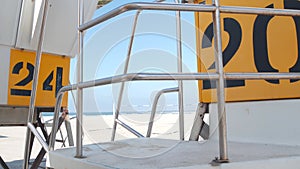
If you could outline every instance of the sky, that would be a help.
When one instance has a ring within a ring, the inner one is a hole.
[[[142,11],[139,16],[130,58],[128,73],[140,72],[155,73],[166,73],[177,72],[176,20],[175,12],[157,11]],[[124,64],[128,51],[128,47],[133,26],[133,22],[137,11],[131,11],[122,14],[91,29],[86,32],[84,42],[84,81],[96,79],[122,74],[124,70]],[[121,111],[132,112],[150,112],[155,94],[161,89],[173,87],[178,87],[177,81],[153,81],[149,82],[141,81],[136,82],[130,82],[126,83],[122,103]],[[119,96],[120,84],[113,84],[84,90],[84,112],[111,112],[116,105]],[[196,72],[197,68],[195,42],[194,13],[188,12],[182,12],[182,30],[183,72]],[[188,109],[192,106],[194,108],[197,102],[197,96],[198,94],[196,81],[184,82],[184,103]],[[177,93],[170,93],[161,97],[158,107],[160,111],[176,111],[178,106]],[[124,0],[113,0],[112,2],[97,10],[94,15],[94,18],[103,14],[125,3]],[[71,83],[75,83],[75,68],[77,60],[72,58],[71,63],[71,71],[70,79]],[[75,93],[69,95],[69,109],[75,112],[74,100],[72,95],[76,96]],[[128,0],[126,3],[135,2],[132,0]],[[142,0],[145,2],[154,2],[152,1]],[[169,3],[174,1],[165,1]]]

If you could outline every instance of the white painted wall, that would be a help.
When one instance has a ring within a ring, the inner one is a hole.
[[[1,0],[0,13],[0,21],[1,25],[0,30],[0,44],[3,45],[13,46],[15,43],[19,18],[19,16],[21,8],[21,4],[22,0]]]
[[[77,45],[77,30],[78,24],[77,3],[72,0],[49,0],[49,11],[47,16],[47,20],[43,47],[43,51],[46,52],[55,54],[71,56],[75,56],[76,52]],[[39,1],[25,0],[23,2],[24,7],[22,13],[19,31],[17,41],[17,47],[32,50],[36,50],[40,29],[42,15],[42,9],[38,16],[36,27],[33,23],[34,19],[34,14],[35,2],[37,3]],[[97,0],[90,0],[85,2],[85,20],[88,21],[92,16],[96,8]],[[31,33],[34,28],[34,34]]]
[[[295,99],[293,100],[287,100],[265,101],[242,102],[238,103],[227,103],[226,109],[227,113],[228,136],[228,140],[233,141],[243,142],[266,143],[276,144],[291,145],[300,145],[300,127],[299,123],[300,119],[300,100]],[[217,125],[218,125],[216,104],[210,104],[210,131],[212,139],[218,139]]]
[[[0,105],[7,104],[8,86],[9,67],[10,61],[10,47],[2,45],[0,45],[0,53],[1,57],[0,66],[0,81],[1,79],[0,88]]]

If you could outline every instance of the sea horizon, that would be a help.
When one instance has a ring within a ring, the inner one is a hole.
[[[113,112],[112,111],[108,112],[110,111],[106,112],[83,112],[83,115],[89,116],[106,115],[113,115]],[[120,112],[120,114],[149,114],[152,112],[150,111],[124,111]],[[158,112],[161,114],[173,114],[178,113],[178,110],[166,110],[168,111]],[[42,116],[53,116],[53,113],[55,112],[42,112]],[[69,112],[69,115],[72,116],[76,116],[76,112]],[[189,113],[191,112],[187,112],[185,113]]]

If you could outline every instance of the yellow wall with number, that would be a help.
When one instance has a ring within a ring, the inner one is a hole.
[[[70,58],[56,55],[48,54],[43,54],[42,56],[39,75],[37,91],[36,100],[36,107],[55,107],[55,102],[56,92],[63,86],[68,85],[70,64]],[[22,50],[11,49],[10,60],[9,80],[8,85],[8,105],[15,106],[28,106],[30,101],[30,96],[32,87],[33,75],[34,68],[36,55],[35,52],[31,52]],[[63,100],[63,106],[67,106],[67,93]]]
[[[227,14],[221,13],[222,44],[224,67],[224,72],[300,72],[300,45],[298,41],[300,38],[300,17],[278,16],[270,16],[242,14]],[[262,80],[241,80],[239,81],[226,81],[226,88],[225,93],[226,101],[237,101],[258,100],[273,99],[296,98],[300,98],[300,81],[296,80],[274,80],[270,81]],[[214,63],[214,45],[212,33],[212,13],[199,12],[195,14],[196,21],[198,65],[198,72],[215,72]],[[220,0],[220,5],[237,6],[242,6],[267,8],[290,9],[300,9],[300,3],[296,0],[266,0],[262,1],[258,0],[252,1]],[[216,102],[216,90],[213,82],[207,81],[199,81],[199,93],[201,102]],[[211,4],[211,1],[206,1],[207,4]],[[210,42],[212,39],[212,45]]]

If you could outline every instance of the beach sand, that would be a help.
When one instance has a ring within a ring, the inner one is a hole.
[[[0,155],[7,164],[11,169],[17,169],[22,168],[26,130],[26,127],[0,127]],[[110,141],[113,123],[113,115],[89,115],[84,117],[84,131],[83,144],[89,144]],[[157,114],[155,118],[151,137],[160,138],[175,139],[179,139],[179,132],[178,113],[164,113],[162,114]],[[150,114],[121,114],[119,118],[124,122],[142,134],[146,136]],[[195,114],[193,113],[185,113],[185,139],[188,140],[193,121]],[[126,139],[131,138],[136,138],[136,136],[126,130],[118,125],[117,132],[115,141],[116,140]],[[31,158],[32,160],[36,155],[40,151],[41,147],[37,141],[35,141],[33,147]],[[70,120],[71,123],[73,136],[75,141],[76,118]],[[65,139],[66,133],[65,126],[62,124],[62,130],[63,136]],[[57,149],[63,145],[60,143],[56,143]],[[56,138],[61,139],[59,132]],[[52,129],[48,128],[48,132]]]

